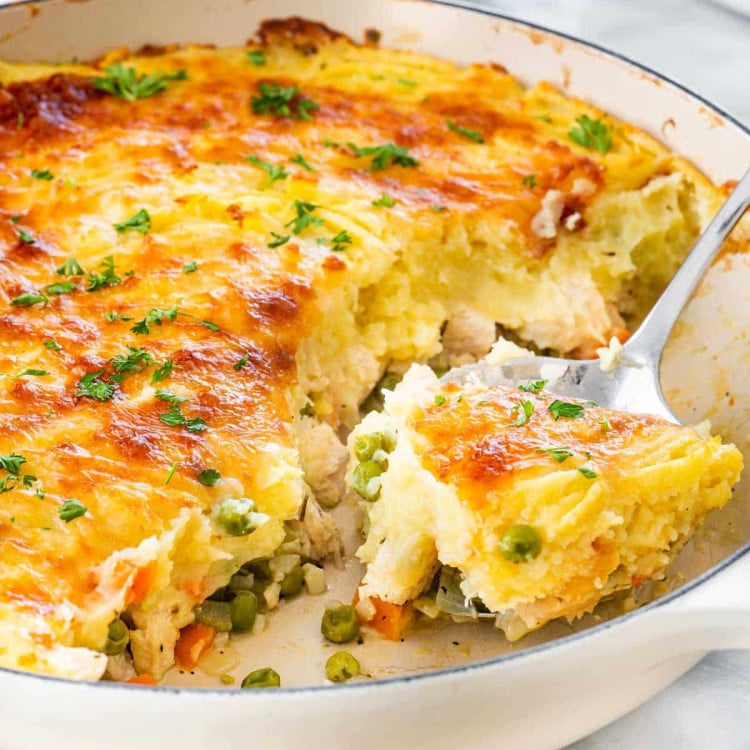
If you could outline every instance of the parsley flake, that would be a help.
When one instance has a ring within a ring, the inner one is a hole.
[[[118,233],[123,233],[130,230],[145,234],[151,229],[151,219],[149,213],[144,209],[139,209],[134,215],[122,222],[113,225]]]
[[[246,52],[246,57],[253,65],[258,66],[262,66],[266,64],[266,59],[265,55],[263,51],[258,49],[259,50],[251,50]]]
[[[602,428],[602,431],[605,433],[609,432],[612,428],[612,426],[609,419],[607,418],[603,418],[599,423]]]
[[[408,148],[399,146],[392,143],[388,143],[378,146],[360,148],[351,142],[346,144],[356,157],[361,157],[372,156],[371,170],[377,171],[385,169],[390,165],[397,165],[405,167],[415,167],[419,165],[418,160],[408,154]]]
[[[289,221],[285,226],[292,226],[292,231],[294,235],[298,235],[309,226],[319,226],[324,223],[322,219],[313,215],[313,213],[319,206],[310,202],[303,201],[296,199],[292,206],[296,214],[295,218]]]
[[[518,385],[518,389],[524,392],[538,393],[540,391],[548,384],[548,380],[538,380],[534,381],[531,381],[525,384]]]
[[[301,153],[298,152],[294,157],[290,157],[289,161],[296,164],[300,166],[307,171],[312,172],[317,171],[306,160]]]
[[[548,453],[557,463],[562,463],[567,459],[573,456],[573,454],[567,446],[559,446],[561,447],[541,448],[537,449],[538,452]]]
[[[301,120],[311,120],[312,116],[308,113],[319,108],[318,104],[312,100],[300,95],[300,89],[296,85],[287,87],[276,84],[261,82],[258,86],[258,95],[252,97],[251,102],[252,111],[256,114],[269,114],[281,117],[293,116]]]
[[[345,245],[351,244],[353,240],[349,233],[343,230],[330,239],[332,245],[331,250],[334,252],[340,252],[346,250]]]
[[[31,176],[35,179],[46,181],[51,181],[54,179],[54,175],[47,169],[43,170],[31,169]]]
[[[593,479],[598,476],[596,472],[587,467],[577,467],[577,471],[582,474],[585,478],[589,479]]]
[[[76,500],[66,500],[58,510],[58,515],[60,519],[68,523],[86,514],[88,510],[86,506]]]
[[[179,405],[173,405],[168,412],[160,415],[159,419],[165,424],[169,426],[185,426],[188,431],[193,432],[201,432],[206,430],[207,426],[204,420],[200,417],[192,418],[188,418],[183,414]]]
[[[84,271],[78,262],[74,257],[70,257],[63,264],[56,269],[56,274],[64,276],[76,276],[83,275]]]
[[[153,356],[146,350],[142,348],[137,348],[128,346],[128,354],[117,355],[108,361],[116,374],[110,380],[115,383],[121,383],[127,375],[137,373],[142,371],[154,362]]]
[[[169,472],[165,480],[164,485],[167,486],[170,482],[174,476],[179,465],[179,462],[174,462],[171,467]]]
[[[269,177],[269,180],[266,187],[270,187],[275,181],[284,179],[290,175],[288,174],[281,165],[275,165],[265,161],[253,154],[251,154],[244,158],[249,162],[258,167],[267,173]]]
[[[216,332],[220,331],[220,326],[213,322],[208,320],[199,320],[200,324],[212,331]]]
[[[221,477],[221,475],[217,470],[213,469],[208,469],[201,471],[198,475],[198,479],[200,483],[204,485],[209,487],[213,487],[218,481]]]
[[[537,182],[535,174],[529,174],[524,177],[522,181],[523,185],[531,189],[537,187]]]
[[[563,417],[572,419],[581,418],[584,413],[584,408],[582,405],[568,402],[564,402],[559,400],[555,400],[549,405],[548,409],[556,421]]]
[[[102,380],[101,377],[104,373],[104,369],[93,373],[87,373],[78,383],[78,389],[76,392],[76,397],[86,397],[103,402],[109,400],[114,396],[115,388],[112,384]]]
[[[281,235],[276,233],[272,231],[271,235],[275,238],[267,244],[267,248],[275,248],[283,245],[287,243],[291,239],[291,235]]]
[[[411,79],[403,78],[398,78],[397,83],[406,87],[413,88],[419,86],[419,82]]]
[[[171,376],[174,366],[173,359],[168,359],[152,373],[151,382],[153,384],[161,382]]]
[[[445,404],[446,403],[446,399],[444,395],[440,394],[439,394],[435,396],[434,401],[436,405],[440,406]]]
[[[43,345],[47,350],[56,351],[60,351],[63,347],[53,340],[46,340]]]
[[[458,134],[465,138],[481,144],[485,143],[483,136],[477,131],[472,129],[459,126],[449,118],[446,120],[446,124],[449,130]]]
[[[179,314],[179,307],[176,306],[170,309],[158,308],[153,308],[149,310],[144,318],[134,324],[130,329],[134,333],[140,335],[149,335],[151,326],[161,326],[165,320],[174,321]]]
[[[24,293],[16,297],[11,300],[11,305],[18,307],[30,307],[39,304],[46,306],[50,301],[48,296],[42,292],[34,293]]]
[[[155,393],[156,398],[171,404],[180,404],[186,402],[188,399],[184,397],[165,389],[157,389]]]
[[[396,201],[392,198],[386,194],[383,194],[381,198],[372,202],[372,205],[378,207],[390,208],[396,205]]]
[[[595,120],[584,114],[576,120],[577,125],[572,127],[568,134],[570,139],[575,143],[583,147],[597,151],[604,155],[613,147],[612,130],[612,126],[604,123],[603,116]]]
[[[117,63],[104,69],[106,76],[93,78],[92,83],[94,88],[127,101],[131,101],[152,96],[166,89],[168,81],[187,79],[187,72],[183,69],[170,73],[138,74],[134,67],[124,67],[121,63]]]
[[[245,354],[238,361],[234,363],[233,368],[236,371],[241,371],[245,365],[249,362],[249,355]]]
[[[41,377],[51,375],[48,371],[42,369],[26,368],[15,377],[19,378],[27,376]]]
[[[512,414],[517,413],[518,415],[516,419],[509,426],[520,426],[525,424],[534,412],[534,405],[531,401],[525,400],[521,400],[517,406],[512,409]]]
[[[34,244],[36,241],[35,237],[27,231],[23,229],[19,229],[17,233],[18,238],[21,244]]]
[[[124,315],[115,311],[110,311],[103,314],[107,321],[111,323],[119,320],[125,322],[133,320],[133,318],[129,316]]]
[[[182,268],[184,273],[187,275],[194,273],[198,270],[198,265],[196,261],[191,261],[191,262],[183,264]]]
[[[71,293],[78,289],[77,285],[69,282],[52,283],[44,287],[44,292],[49,295],[58,296]]]
[[[20,474],[20,468],[22,464],[27,463],[27,459],[22,455],[13,452],[4,456],[0,454],[0,467],[10,474],[16,475],[16,476]]]
[[[87,282],[86,291],[91,292],[97,291],[103,288],[117,285],[122,283],[122,278],[116,274],[114,256],[111,255],[106,257],[98,267],[102,269],[101,273],[97,272],[89,272],[87,276]]]

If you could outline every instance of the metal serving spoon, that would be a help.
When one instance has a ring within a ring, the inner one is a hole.
[[[673,422],[679,421],[665,401],[659,379],[659,370],[664,348],[674,325],[698,284],[720,250],[724,241],[750,204],[750,171],[749,169],[695,245],[663,293],[637,330],[624,346],[618,363],[609,371],[603,371],[598,360],[574,360],[543,356],[510,360],[500,364],[477,363],[450,370],[440,381],[459,384],[510,385],[543,379],[548,381],[545,388],[558,395],[590,400],[603,407],[625,411],[654,414]]]

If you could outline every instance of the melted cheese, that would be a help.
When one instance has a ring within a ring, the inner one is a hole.
[[[634,128],[612,119],[614,147],[605,154],[576,145],[568,135],[578,116],[604,114],[543,84],[526,90],[499,66],[459,67],[421,55],[360,46],[315,24],[294,20],[264,24],[260,39],[266,63],[254,66],[243,48],[173,48],[136,55],[115,51],[93,67],[1,64],[0,77],[0,455],[21,454],[33,482],[5,493],[0,514],[0,664],[93,678],[103,671],[100,650],[111,618],[127,609],[137,669],[160,675],[170,664],[178,630],[192,620],[192,607],[219,586],[246,560],[270,556],[284,539],[284,523],[298,519],[311,492],[304,480],[297,441],[318,432],[299,426],[297,415],[307,405],[332,428],[357,422],[359,404],[391,361],[425,360],[441,352],[441,326],[465,309],[545,347],[583,353],[626,331],[620,313],[633,322],[663,285],[721,196],[697,171]],[[91,81],[118,60],[141,74],[187,72],[155,95],[129,102],[96,89]],[[212,521],[212,509],[224,498],[251,497],[271,520],[248,537],[228,537]],[[318,106],[305,119],[254,112],[250,104],[264,83],[293,87]],[[145,349],[152,362],[122,379],[106,402],[80,395],[80,381],[94,373],[111,382],[117,359],[133,353]],[[207,429],[197,433],[159,419],[171,406],[155,396],[158,387],[182,396],[185,419],[204,419]],[[63,277],[55,270],[74,257],[87,274],[100,272],[111,257],[119,283],[88,292],[89,276]],[[372,169],[373,160],[356,149],[397,143],[419,164]],[[305,466],[330,505],[340,457],[322,468]],[[294,235],[295,201],[312,202],[316,222]],[[83,502],[87,514],[66,524],[57,515],[65,500]],[[141,210],[151,218],[147,233],[114,228]],[[132,327],[158,309],[171,312],[144,335]],[[288,176],[273,182],[249,155],[284,169]],[[21,307],[12,300],[47,289],[48,302]],[[205,487],[196,477],[207,467],[221,472],[217,486]],[[75,290],[55,295],[49,285],[72,282]],[[153,374],[168,362],[172,374],[155,384]],[[343,232],[352,240],[335,249],[333,238]],[[268,247],[276,235],[291,237],[284,245]],[[50,180],[34,178],[32,170],[51,172]],[[316,461],[320,451],[305,450],[305,461]],[[396,205],[374,205],[385,193]]]

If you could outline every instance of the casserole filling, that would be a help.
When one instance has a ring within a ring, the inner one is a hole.
[[[222,49],[193,46],[111,52],[93,65],[0,64],[0,493],[0,665],[71,677],[130,679],[137,673],[159,680],[176,661],[189,669],[219,632],[261,629],[265,613],[304,587],[313,594],[326,588],[319,562],[341,554],[336,528],[326,511],[343,495],[347,433],[379,399],[383,383],[415,361],[443,368],[484,357],[500,333],[540,350],[587,356],[637,324],[721,201],[723,192],[645,133],[543,83],[526,90],[498,64],[461,67],[423,55],[359,44],[310,21],[268,21],[248,46]],[[384,601],[401,602],[403,590],[376,589]]]

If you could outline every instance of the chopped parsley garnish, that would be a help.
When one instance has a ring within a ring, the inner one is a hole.
[[[76,393],[76,397],[86,397],[103,402],[109,400],[114,396],[115,388],[113,384],[104,381],[100,378],[104,373],[103,369],[93,373],[88,373],[79,381]]]
[[[527,187],[531,189],[537,187],[537,182],[535,174],[529,174],[524,177],[522,183]]]
[[[128,346],[128,355],[117,355],[111,359],[109,361],[116,374],[111,377],[111,381],[118,384],[122,382],[127,375],[143,371],[146,367],[154,363],[154,358],[149,352],[142,348],[137,348]]]
[[[383,194],[381,198],[372,202],[372,205],[378,207],[390,208],[396,205],[396,201],[392,198],[386,194]]]
[[[316,171],[306,160],[301,153],[298,152],[294,157],[290,157],[289,161],[296,164],[300,166],[307,171],[312,172]]]
[[[43,345],[47,350],[56,351],[60,351],[63,347],[53,340],[46,340]]]
[[[525,384],[518,385],[518,389],[524,392],[538,393],[540,391],[548,384],[548,380],[538,380],[534,381],[531,381]]]
[[[198,479],[200,483],[204,485],[209,487],[213,487],[218,481],[221,477],[221,475],[217,470],[213,469],[208,469],[201,471],[198,475]]]
[[[445,120],[448,129],[460,135],[465,138],[481,144],[485,143],[483,136],[477,131],[472,129],[459,126],[449,118]]]
[[[584,408],[582,405],[568,402],[564,402],[559,400],[555,400],[549,405],[548,409],[556,421],[563,417],[572,419],[581,418],[584,413]]]
[[[568,134],[571,140],[580,146],[600,152],[602,154],[606,154],[613,146],[612,133],[613,129],[611,125],[604,124],[603,116],[595,120],[584,114],[576,120],[577,125],[572,127]]]
[[[105,68],[105,76],[92,79],[92,83],[94,88],[125,100],[131,101],[152,96],[166,89],[168,81],[179,80],[184,80],[188,77],[186,70],[182,69],[172,73],[138,74],[134,67],[124,67],[120,62]]]
[[[135,214],[128,219],[122,222],[113,225],[118,233],[123,233],[130,230],[145,234],[151,229],[151,217],[145,209],[139,209]]]
[[[20,474],[20,468],[22,464],[27,463],[27,459],[21,454],[12,453],[4,456],[0,455],[0,467],[10,474],[16,475],[16,476]]]
[[[66,500],[58,510],[58,515],[60,519],[68,523],[86,514],[88,508],[77,500]]]
[[[119,320],[125,322],[133,320],[133,318],[129,316],[124,315],[115,311],[110,311],[103,314],[107,321],[111,323]]]
[[[609,419],[605,418],[599,422],[599,423],[602,428],[602,431],[605,433],[609,432],[612,428],[611,424]]]
[[[275,248],[283,245],[287,243],[291,239],[291,235],[281,235],[276,233],[272,231],[271,235],[275,238],[266,245],[270,248]]]
[[[134,324],[130,330],[134,333],[140,335],[149,335],[151,326],[157,325],[161,326],[165,320],[174,321],[179,314],[179,307],[175,307],[170,309],[158,308],[153,308],[149,310],[144,318]]]
[[[77,285],[69,282],[60,282],[48,285],[44,287],[44,292],[49,295],[58,296],[70,293],[78,289]]]
[[[255,155],[252,154],[245,157],[247,161],[258,167],[267,173],[269,177],[267,187],[270,187],[275,181],[284,179],[290,175],[279,165],[274,165],[261,159]]]
[[[446,210],[445,206],[439,205],[433,205],[430,207],[432,211],[437,213],[441,213]]]
[[[585,478],[589,479],[593,479],[597,477],[597,473],[589,468],[585,467],[577,467],[577,471],[582,474]]]
[[[163,389],[157,389],[155,393],[157,399],[164,401],[171,404],[180,404],[186,402],[188,399],[184,397],[167,390]]]
[[[179,465],[179,462],[174,462],[171,467],[165,480],[164,485],[168,485],[172,479]]]
[[[11,300],[11,305],[18,307],[30,307],[38,304],[42,304],[45,306],[50,302],[49,297],[45,294],[41,292],[34,293],[28,292],[30,293],[24,293],[16,297]]]
[[[70,257],[63,264],[56,269],[56,273],[63,276],[76,276],[83,275],[84,271],[78,262],[74,257]]]
[[[392,143],[388,143],[378,146],[358,148],[354,143],[347,143],[347,145],[357,157],[370,156],[372,157],[371,169],[377,171],[382,170],[386,168],[390,165],[397,165],[407,167],[415,167],[419,164],[418,160],[408,154],[408,148],[399,146]]]
[[[114,256],[111,255],[106,257],[98,267],[102,269],[101,273],[97,272],[89,272],[87,276],[87,282],[86,291],[93,292],[103,288],[117,285],[122,282],[122,278],[115,273],[115,265]]]
[[[168,412],[160,415],[159,419],[165,424],[169,426],[185,426],[188,431],[193,432],[201,432],[206,430],[207,426],[204,420],[200,417],[188,418],[183,414],[179,405],[173,405]]]
[[[47,169],[43,170],[31,169],[31,176],[35,179],[46,181],[50,181],[54,179],[54,175]]]
[[[565,446],[559,446],[561,447],[542,448],[536,449],[540,452],[548,453],[557,463],[563,463],[568,458],[572,457],[573,453]]]
[[[173,359],[168,359],[153,372],[151,379],[151,383],[154,384],[162,381],[166,379],[172,374],[174,366]]]
[[[245,354],[238,361],[233,364],[233,369],[237,371],[241,371],[245,365],[249,362],[249,355]]]
[[[42,369],[26,368],[15,377],[19,378],[27,376],[41,377],[51,375],[48,371]]]
[[[270,114],[276,116],[287,117],[292,115],[301,120],[312,120],[310,112],[319,108],[318,104],[312,100],[300,95],[300,89],[296,85],[288,87],[269,83],[259,83],[258,88],[259,94],[251,98],[251,110],[256,114]]]
[[[549,124],[553,122],[551,116],[547,115],[540,115],[535,117],[536,120],[544,122]]]
[[[402,78],[398,78],[397,83],[410,88],[416,87],[420,84],[417,81],[410,79]]]
[[[198,265],[196,261],[191,261],[191,262],[183,264],[182,268],[184,273],[187,275],[194,273],[198,270]]]
[[[446,399],[444,395],[440,394],[439,394],[435,396],[434,401],[436,405],[441,406],[439,405],[443,405],[446,403]]]
[[[19,229],[17,234],[19,241],[23,244],[34,244],[36,241],[35,237],[30,233],[23,229]]]
[[[512,413],[517,413],[518,415],[516,419],[509,426],[520,426],[525,424],[534,412],[534,405],[531,401],[525,400],[521,400],[517,406],[513,408]]]
[[[216,332],[220,331],[220,326],[213,322],[208,320],[199,320],[200,324],[212,331]]]
[[[15,224],[19,222],[21,218],[21,214],[15,214],[10,216],[10,221]]]
[[[343,230],[331,238],[330,242],[333,243],[331,249],[334,252],[340,252],[346,250],[345,246],[352,243],[353,241],[352,237],[344,230]]]
[[[318,207],[317,205],[306,201],[295,200],[293,204],[293,208],[296,214],[295,218],[289,221],[285,226],[292,226],[292,231],[294,235],[298,235],[309,226],[319,226],[324,223],[322,219],[313,215],[313,213]]]
[[[266,64],[266,60],[264,52],[261,50],[251,50],[246,52],[246,57],[253,65],[258,66],[262,66]]]

